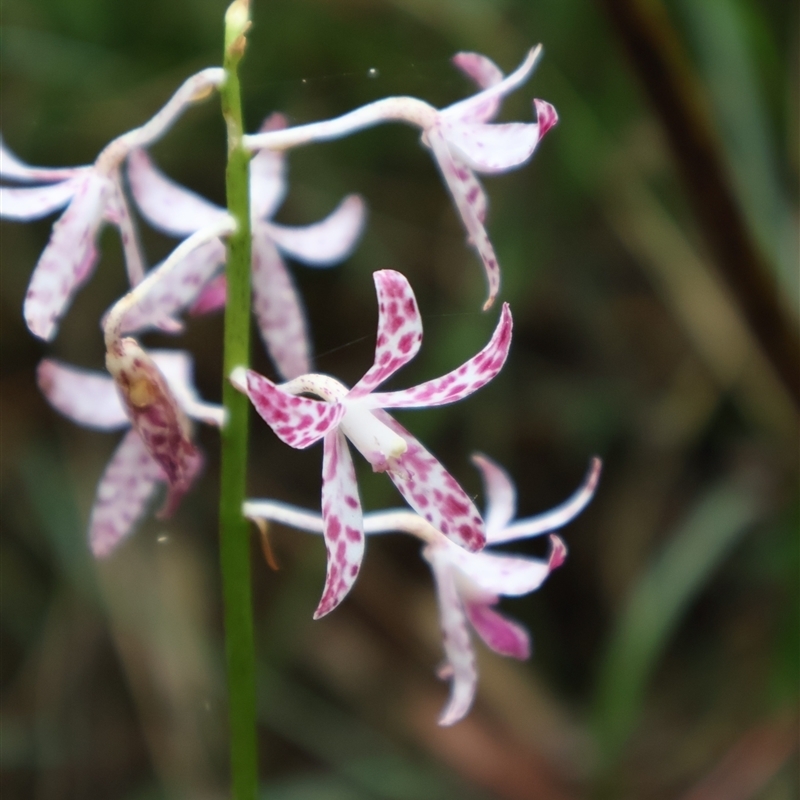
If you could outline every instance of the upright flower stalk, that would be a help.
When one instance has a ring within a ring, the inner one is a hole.
[[[258,772],[257,767],[255,661],[248,525],[242,514],[242,505],[245,498],[248,433],[248,400],[231,385],[227,378],[235,368],[249,365],[251,235],[249,199],[249,153],[242,147],[243,127],[240,88],[237,70],[246,46],[246,33],[249,26],[249,0],[234,0],[225,15],[224,85],[219,89],[228,137],[228,159],[226,173],[226,191],[228,210],[238,227],[227,240],[227,297],[224,328],[223,402],[227,416],[221,439],[220,532],[220,556],[223,588],[229,710],[232,792],[233,800],[256,800]]]

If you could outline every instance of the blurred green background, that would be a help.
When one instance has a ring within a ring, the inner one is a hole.
[[[397,414],[476,496],[481,484],[467,457],[477,449],[505,464],[518,483],[522,516],[545,510],[573,491],[594,453],[606,463],[596,500],[565,533],[571,556],[538,593],[502,604],[533,631],[532,660],[514,663],[477,646],[481,673],[478,699],[468,719],[449,730],[435,726],[448,689],[433,674],[442,654],[432,583],[414,540],[396,536],[369,542],[362,576],[342,608],[318,623],[311,620],[324,580],[324,551],[317,538],[275,527],[272,539],[282,569],[271,573],[253,542],[259,663],[261,771],[265,798],[304,800],[492,798],[558,800],[580,798],[797,799],[798,597],[797,398],[743,313],[702,212],[719,199],[697,196],[691,165],[676,159],[676,140],[696,132],[679,124],[645,64],[661,42],[678,77],[678,101],[710,141],[726,196],[740,213],[722,234],[747,241],[776,288],[775,319],[797,326],[798,16],[795,4],[752,0],[506,0],[258,1],[243,74],[248,128],[276,109],[299,123],[324,118],[389,94],[411,94],[443,106],[471,91],[448,58],[461,49],[486,53],[508,72],[537,41],[547,52],[532,81],[505,102],[502,120],[530,120],[533,95],[554,103],[561,118],[528,167],[484,181],[491,200],[489,227],[516,322],[511,358],[495,382],[457,406]],[[227,791],[220,587],[216,559],[217,442],[207,429],[199,433],[209,463],[199,485],[168,524],[149,519],[108,563],[92,563],[84,532],[96,484],[117,437],[79,429],[49,408],[34,385],[35,365],[46,353],[89,368],[103,368],[99,315],[126,289],[118,238],[105,230],[102,261],[50,346],[33,339],[20,317],[24,290],[52,223],[2,227],[2,478],[0,791],[7,800],[221,798]],[[306,300],[320,369],[352,383],[371,362],[377,312],[370,273],[383,267],[404,271],[417,293],[425,325],[423,351],[390,385],[400,388],[442,373],[480,349],[496,323],[496,310],[481,314],[484,280],[433,164],[410,128],[389,126],[290,154],[290,192],[277,220],[300,225],[320,219],[349,191],[362,192],[371,208],[367,234],[348,263],[327,271],[292,269]],[[147,119],[190,72],[219,62],[223,1],[5,0],[2,9],[2,132],[9,147],[31,164],[70,165],[90,162],[109,139]],[[223,199],[224,130],[214,102],[191,111],[152,154],[167,173],[218,202]],[[257,419],[253,424],[250,493],[318,508],[321,450],[289,451]],[[221,319],[194,319],[183,337],[146,336],[149,345],[186,347],[194,353],[198,383],[207,399],[219,398]],[[400,502],[388,479],[356,464],[367,509]],[[167,254],[173,243],[141,226],[150,264]],[[544,543],[533,541],[515,548],[535,555]],[[255,366],[273,374],[259,345]]]

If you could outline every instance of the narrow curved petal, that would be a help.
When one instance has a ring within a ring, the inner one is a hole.
[[[310,371],[310,344],[304,310],[292,279],[279,253],[262,223],[253,230],[252,270],[253,306],[262,340],[278,372],[283,378],[290,380]]]
[[[470,168],[483,173],[500,173],[519,167],[531,157],[541,137],[538,123],[514,123],[496,124],[468,123],[460,122],[451,124],[446,122],[442,124],[442,132],[453,154],[459,157]]]
[[[192,418],[216,427],[221,427],[224,421],[224,409],[219,405],[205,402],[199,395],[194,385],[193,376],[193,360],[191,355],[185,351],[175,350],[151,350],[150,355],[167,382],[178,404],[187,415]]]
[[[113,430],[128,426],[130,424],[113,381],[107,374],[76,368],[52,359],[43,359],[37,369],[37,380],[39,387],[51,405],[66,417],[83,426],[100,430]]]
[[[452,59],[453,64],[475,82],[480,89],[486,89],[500,83],[503,79],[503,73],[495,63],[485,56],[477,53],[467,52],[462,52],[455,55]],[[490,97],[481,103],[471,106],[461,114],[460,119],[466,122],[487,122],[495,117],[499,109],[501,102],[501,97]]]
[[[286,154],[282,151],[263,149],[254,156],[250,163],[250,184],[251,215],[253,219],[270,219],[275,213],[285,197],[287,185],[286,178]],[[273,113],[262,124],[259,132],[265,132],[283,129],[288,125],[286,119],[281,113]]]
[[[388,414],[376,409],[373,414],[407,443],[406,452],[390,461],[386,471],[405,499],[414,510],[451,541],[471,552],[479,551],[485,544],[484,523],[474,503],[453,477],[431,453],[427,451],[419,441]]]
[[[541,44],[529,51],[525,59],[516,70],[498,82],[493,84],[482,91],[442,110],[441,116],[451,120],[463,120],[479,118],[491,104],[508,94],[527,80],[534,68],[542,51]]]
[[[345,412],[344,407],[338,403],[330,403],[291,395],[281,389],[266,378],[251,370],[246,370],[244,384],[237,372],[230,378],[237,389],[247,395],[260,415],[280,439],[290,446],[299,449],[304,449],[318,441],[339,423]]]
[[[22,161],[6,147],[2,137],[0,137],[0,178],[25,182],[58,182],[76,176],[90,168],[86,166],[70,168],[44,168],[31,166]]]
[[[96,263],[97,257],[96,240],[108,199],[114,190],[113,183],[101,176],[92,173],[81,182],[70,205],[53,227],[52,235],[33,272],[24,303],[24,317],[31,332],[42,339],[49,340],[55,335],[58,321],[67,308],[75,292],[88,278]]]
[[[119,543],[130,534],[143,515],[159,483],[165,480],[165,476],[159,465],[148,452],[136,431],[131,430],[125,436],[109,462],[98,486],[89,526],[89,541],[92,552],[98,558],[108,557]]]
[[[451,695],[439,718],[439,725],[448,726],[460,721],[468,712],[474,699],[477,685],[477,669],[468,631],[467,620],[461,601],[452,568],[441,550],[435,547],[428,547],[423,554],[430,564],[434,575],[438,601],[440,621],[447,664],[446,674],[451,678]]]
[[[495,532],[491,540],[493,544],[537,536],[561,528],[572,520],[588,505],[595,493],[599,480],[602,468],[601,459],[594,457],[591,461],[589,469],[582,484],[565,502],[545,513],[515,522],[509,525],[503,530]]]
[[[448,404],[465,398],[485,385],[497,375],[505,362],[510,347],[512,328],[512,318],[508,304],[504,302],[499,322],[490,341],[477,355],[446,375],[411,388],[394,392],[374,393],[369,396],[368,401],[371,406],[383,408],[404,407],[427,407]]]
[[[115,191],[110,200],[115,224],[119,231],[122,244],[126,268],[130,285],[135,286],[143,280],[146,269],[145,262],[138,235],[118,173],[115,180]]]
[[[419,350],[422,340],[422,323],[414,293],[405,276],[393,270],[380,270],[373,274],[378,301],[379,316],[375,355],[373,365],[352,389],[347,397],[354,399],[365,396],[413,358]]]
[[[472,456],[472,461],[481,473],[486,499],[486,510],[484,515],[487,537],[487,541],[491,543],[495,534],[499,534],[513,518],[516,512],[516,489],[508,473],[495,462],[484,455],[477,453]]]
[[[333,429],[324,436],[322,507],[324,526],[324,535],[327,552],[327,570],[325,586],[319,605],[314,614],[314,619],[319,619],[334,609],[348,593],[358,574],[364,551],[363,519],[353,463],[345,437],[340,431]]]
[[[263,222],[277,246],[288,255],[308,265],[322,267],[330,266],[341,261],[350,255],[363,229],[365,218],[365,203],[359,195],[348,195],[330,215],[320,222],[308,226],[298,227],[289,227],[267,222]]]
[[[470,169],[458,157],[453,157],[455,168],[454,179],[460,185],[460,191],[481,224],[485,223],[488,207],[488,198],[482,185],[474,172]]]
[[[169,235],[185,237],[211,224],[217,223],[226,212],[196,193],[174,182],[158,170],[145,150],[133,150],[128,157],[128,179],[134,199],[142,214],[150,224]]]
[[[488,286],[488,297],[484,305],[484,310],[491,306],[499,290],[500,282],[499,263],[482,221],[481,207],[485,217],[485,204],[481,206],[480,195],[474,194],[476,180],[465,165],[453,157],[446,140],[439,126],[434,126],[426,131],[428,140],[440,170],[457,208],[467,232],[469,243],[476,248],[483,263]]]
[[[225,307],[227,296],[227,280],[225,274],[220,274],[206,284],[189,310],[190,315],[197,316],[212,313]]]
[[[159,280],[152,282],[148,291],[140,296],[137,301],[127,310],[122,318],[120,332],[125,333],[140,332],[150,328],[163,328],[164,324],[192,304],[217,270],[226,262],[226,248],[220,239],[214,239],[191,251]],[[155,267],[154,271],[159,269],[160,265]]]
[[[485,591],[493,595],[522,596],[538,589],[553,569],[550,559],[537,559],[520,556],[513,556],[488,552],[468,553],[450,546],[448,553],[451,560],[471,581]]]
[[[467,616],[473,627],[489,648],[502,655],[521,660],[525,660],[530,657],[531,649],[530,637],[526,629],[521,625],[499,613],[486,603],[466,601],[464,605]]]
[[[71,200],[80,181],[77,177],[61,182],[43,186],[29,187],[0,187],[0,217],[13,220],[26,221],[42,218],[63,207]]]
[[[473,52],[459,52],[451,59],[454,65],[470,78],[480,89],[486,89],[499,83],[503,80],[504,74],[492,60],[481,54]]]

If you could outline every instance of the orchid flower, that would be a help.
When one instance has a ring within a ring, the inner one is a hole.
[[[499,290],[500,278],[497,258],[484,226],[487,205],[485,194],[474,173],[500,173],[519,167],[530,158],[542,137],[558,121],[557,113],[551,104],[535,99],[537,123],[516,123],[488,124],[496,115],[502,98],[528,79],[541,53],[540,45],[530,51],[521,65],[507,77],[486,57],[473,53],[459,53],[454,58],[455,65],[475,81],[482,90],[473,96],[440,110],[416,98],[406,97],[385,98],[332,120],[251,135],[244,137],[245,146],[253,150],[282,150],[316,141],[334,139],[377,124],[394,120],[409,123],[423,130],[422,142],[431,149],[464,224],[471,244],[476,248],[483,263],[488,285],[488,298],[483,309],[491,306]]]
[[[131,427],[130,405],[122,401],[112,378],[105,374],[76,368],[51,359],[42,360],[38,369],[38,385],[53,407],[80,425],[97,430],[113,430],[129,428],[107,466],[98,486],[89,524],[89,542],[95,557],[107,557],[119,543],[130,534],[145,512],[149,501],[160,484],[168,484],[168,495],[159,516],[169,516],[176,508],[183,494],[189,489],[201,466],[202,457],[192,443],[187,416],[218,427],[223,423],[223,409],[219,406],[203,402],[192,385],[192,362],[188,353],[172,350],[151,351],[146,364],[154,363],[156,372],[149,371],[149,381],[141,379],[134,385],[132,394],[140,412],[144,412],[148,400],[155,395],[151,387],[158,386],[162,394],[175,398],[175,406],[167,411],[177,422],[181,435],[167,443],[181,457],[173,457],[170,462],[173,466],[169,472],[151,452],[152,444],[145,439],[137,426]],[[163,403],[156,410],[163,412]]]
[[[583,483],[572,496],[556,508],[537,516],[512,522],[516,507],[515,489],[506,471],[485,456],[477,455],[472,459],[482,473],[487,501],[485,518],[487,543],[493,545],[550,533],[550,553],[545,560],[486,550],[479,553],[470,553],[455,545],[423,517],[405,510],[392,510],[365,514],[363,519],[365,534],[403,532],[418,536],[424,543],[423,556],[431,567],[437,590],[440,621],[447,661],[439,671],[440,677],[452,679],[451,696],[439,719],[440,725],[453,725],[467,714],[475,696],[478,675],[468,629],[468,622],[491,650],[523,661],[530,656],[531,646],[528,632],[520,625],[494,610],[500,596],[522,596],[538,589],[551,572],[564,562],[568,550],[562,539],[551,533],[574,519],[592,499],[600,476],[601,461],[594,457]],[[269,520],[315,533],[324,533],[324,520],[318,514],[275,501],[251,500],[244,503],[244,516],[256,521]]]
[[[387,473],[407,502],[436,529],[459,545],[475,552],[485,545],[484,523],[468,494],[421,443],[383,410],[387,408],[409,408],[445,405],[463,399],[493,379],[504,364],[510,346],[512,319],[507,303],[503,307],[500,320],[489,343],[478,354],[447,375],[405,390],[378,393],[375,389],[415,356],[422,342],[422,324],[413,291],[405,277],[396,271],[384,270],[373,273],[380,307],[374,364],[352,389],[325,375],[307,374],[279,386],[253,371],[238,368],[230,378],[237,389],[247,394],[257,411],[281,440],[295,448],[302,449],[324,439],[322,512],[328,557],[326,583],[315,619],[329,612],[342,600],[356,579],[364,549],[364,531],[354,467],[346,442],[347,438],[377,471]],[[316,394],[322,401],[300,396],[305,393]]]
[[[117,138],[106,146],[92,165],[63,169],[30,168],[3,146],[0,152],[0,178],[13,182],[41,184],[34,186],[0,186],[0,216],[17,220],[39,219],[67,205],[66,210],[54,225],[52,235],[33,272],[24,303],[25,320],[32,333],[45,340],[51,340],[56,333],[59,320],[68,307],[74,294],[89,277],[98,259],[97,240],[104,220],[113,224],[120,230],[129,281],[133,286],[143,279],[145,269],[133,222],[122,187],[120,167],[132,150],[153,143],[167,131],[188,106],[208,96],[225,79],[222,68],[209,68],[189,77],[159,112],[145,124]]]
[[[263,340],[278,371],[284,378],[290,379],[310,371],[310,347],[302,304],[281,256],[281,252],[309,266],[324,267],[338,263],[350,254],[363,228],[365,209],[362,199],[356,195],[348,195],[327,218],[318,223],[303,227],[288,227],[270,221],[286,193],[285,158],[281,153],[263,151],[252,159],[250,166],[251,188],[252,266],[253,303]],[[185,236],[225,215],[225,211],[193,192],[173,182],[158,171],[145,151],[139,150],[130,155],[128,174],[133,195],[143,215],[151,224],[170,235]],[[203,291],[193,309],[195,313],[211,311],[225,304],[225,278],[221,276]],[[282,115],[274,114],[262,125],[262,130],[275,130],[286,126]],[[219,254],[209,249],[208,259],[219,259]]]

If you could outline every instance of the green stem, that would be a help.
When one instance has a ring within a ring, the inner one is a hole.
[[[224,337],[223,401],[228,417],[221,436],[220,554],[223,589],[229,706],[232,800],[256,800],[258,779],[256,724],[255,655],[253,629],[250,556],[248,526],[242,515],[242,504],[245,498],[248,434],[248,399],[231,386],[228,377],[234,368],[249,364],[251,242],[249,200],[249,156],[240,143],[243,132],[240,90],[237,68],[244,51],[248,7],[244,0],[236,0],[226,14],[224,67],[228,76],[221,90],[222,109],[228,132],[228,161],[226,173],[227,208],[238,224],[236,232],[227,239],[227,296]]]

